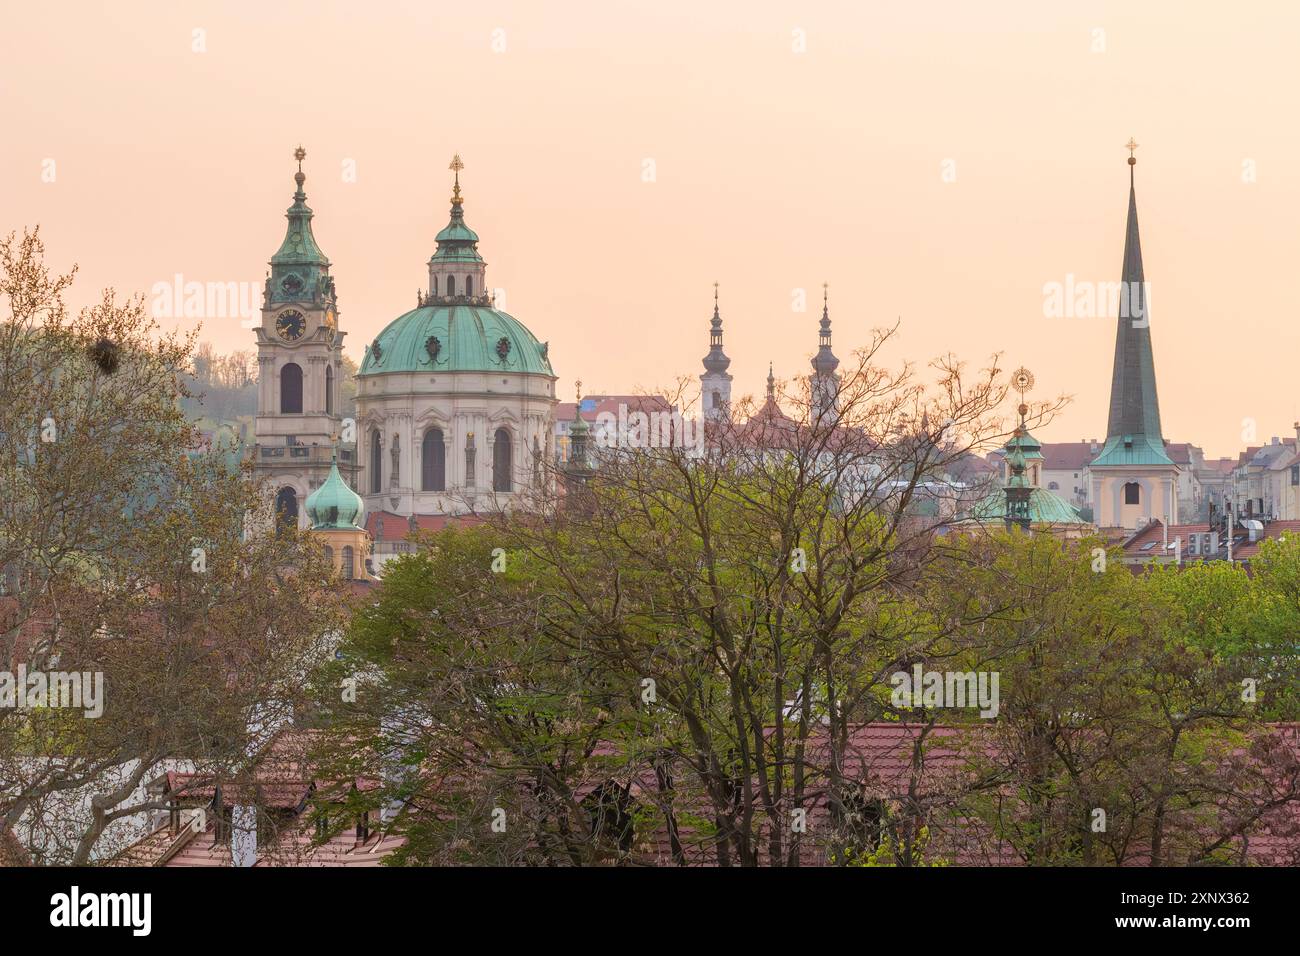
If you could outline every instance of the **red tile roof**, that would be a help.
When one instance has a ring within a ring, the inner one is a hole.
[[[374,540],[393,541],[404,541],[411,532],[409,517],[386,511],[368,513],[365,520],[365,529]],[[473,515],[428,515],[420,514],[414,517],[418,531],[440,531],[450,525],[461,526],[469,526],[482,523],[483,518]],[[383,517],[382,536],[379,534],[379,519]]]

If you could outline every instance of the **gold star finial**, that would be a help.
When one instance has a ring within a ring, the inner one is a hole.
[[[298,162],[299,171],[301,171],[303,158],[305,160],[306,153],[305,149],[300,145],[295,150],[293,155]]]
[[[459,171],[466,167],[457,152],[454,156],[448,168],[454,172],[455,179],[454,184],[454,191],[452,199],[452,203],[459,204],[462,200],[459,184]]]

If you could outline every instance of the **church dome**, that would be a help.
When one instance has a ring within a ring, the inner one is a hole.
[[[553,376],[546,344],[540,343],[522,323],[508,314],[485,305],[436,304],[423,306],[402,315],[385,328],[368,348],[359,369],[359,376],[409,372],[502,372],[529,373]]]
[[[335,460],[332,464],[329,475],[323,484],[307,498],[305,506],[312,530],[359,529],[364,507],[361,497],[352,490],[341,477]]]

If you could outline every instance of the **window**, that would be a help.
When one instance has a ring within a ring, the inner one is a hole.
[[[334,408],[334,375],[332,366],[327,365],[325,379],[325,410],[327,414],[333,414]]]
[[[424,491],[445,491],[445,453],[444,434],[440,428],[431,428],[425,434],[422,445],[421,466],[422,481],[421,486]]]
[[[1054,491],[1059,490],[1059,484],[1055,481],[1051,481],[1053,482],[1049,482],[1048,489]]]
[[[277,526],[283,528],[292,528],[297,526],[298,516],[298,508],[297,495],[295,489],[289,486],[285,486],[277,493],[275,505],[277,520]]]
[[[465,282],[465,296],[473,296],[473,281],[472,277],[467,276]]]
[[[1138,483],[1134,482],[1130,482],[1124,485],[1124,503],[1127,505],[1135,505],[1140,504],[1140,487]]]
[[[438,292],[438,286],[437,279],[436,275],[431,277],[431,285],[430,290],[431,296],[437,296]]]
[[[712,407],[716,409],[721,407],[722,404],[720,392],[715,389],[712,393]]]
[[[303,381],[301,367],[294,363],[287,363],[281,371],[280,379],[281,393],[280,410],[282,414],[300,414],[303,410]]]
[[[370,484],[372,493],[379,493],[382,489],[382,445],[381,434],[377,429],[371,432],[370,469],[371,475]]]
[[[342,575],[344,579],[349,580],[354,579],[355,575],[354,552],[352,546],[344,546],[341,551]]]
[[[455,295],[455,280],[454,276],[447,276],[447,296],[450,297]]]
[[[1290,484],[1293,486],[1300,486],[1300,465],[1292,465],[1290,468]]]
[[[512,492],[512,454],[510,433],[504,428],[499,428],[495,434],[493,446],[493,490],[499,492]]]

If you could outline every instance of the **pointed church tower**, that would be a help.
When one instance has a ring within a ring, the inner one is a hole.
[[[701,385],[701,400],[705,421],[725,421],[730,415],[731,385],[732,377],[728,372],[730,360],[723,350],[723,330],[718,301],[718,283],[714,282],[715,305],[711,321],[710,350],[703,360],[705,371],[700,377]]]
[[[1173,524],[1178,521],[1176,485],[1179,467],[1166,454],[1161,428],[1150,329],[1150,319],[1139,236],[1134,177],[1136,142],[1129,141],[1130,188],[1119,311],[1106,444],[1090,468],[1095,517],[1100,527],[1135,529],[1157,519]]]
[[[270,479],[280,514],[303,526],[301,503],[330,476],[334,438],[340,431],[339,414],[343,333],[338,330],[336,294],[329,261],[316,243],[311,228],[312,211],[306,204],[302,166],[306,153],[300,146],[294,155],[298,162],[292,206],[287,211],[288,229],[279,250],[270,259],[260,326],[256,329],[259,375],[257,416],[255,422],[255,474]],[[348,448],[341,452],[345,471],[354,475],[353,452]]]
[[[824,301],[819,336],[819,350],[811,362],[814,373],[811,380],[812,413],[816,420],[822,420],[831,425],[838,420],[838,395],[840,379],[836,371],[840,362],[832,350],[831,322],[828,307],[828,284],[823,283]]]

